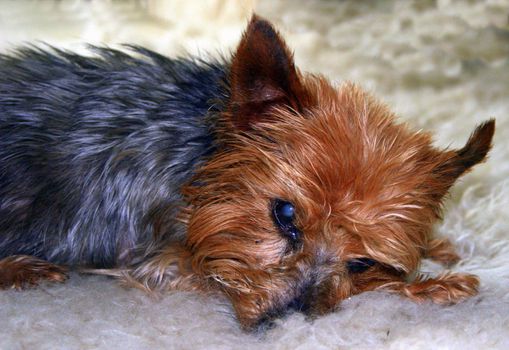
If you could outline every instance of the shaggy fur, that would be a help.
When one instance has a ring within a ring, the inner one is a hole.
[[[128,283],[155,291],[172,288],[220,291],[230,298],[241,324],[248,330],[294,306],[314,315],[332,311],[348,296],[375,289],[386,289],[418,300],[429,299],[438,303],[457,303],[477,293],[478,280],[474,275],[447,273],[434,278],[419,277],[409,280],[425,256],[449,265],[458,259],[449,242],[432,237],[432,225],[440,216],[442,199],[459,176],[486,158],[494,131],[493,119],[478,126],[462,149],[442,151],[432,146],[429,134],[409,130],[405,125],[397,124],[389,110],[354,85],[345,83],[337,89],[321,76],[303,75],[294,67],[293,58],[282,39],[269,23],[254,15],[229,65],[168,60],[148,51],[137,49],[151,60],[135,59],[113,50],[100,50],[101,58],[89,59],[63,52],[50,53],[30,50],[2,58],[6,69],[2,83],[2,165],[0,219],[1,276],[12,276],[14,255],[32,255],[56,264],[116,268],[95,271],[116,276]],[[289,223],[281,226],[276,208],[282,200],[296,210]],[[31,265],[18,264],[18,269],[31,269]],[[3,286],[9,286],[8,277],[4,277]],[[24,283],[13,279],[14,287]],[[34,283],[31,273],[27,283]]]
[[[103,267],[121,266],[134,261],[134,247],[152,245],[157,238],[155,231],[165,218],[180,200],[180,187],[187,181],[202,158],[213,151],[211,127],[204,117],[217,111],[214,102],[224,95],[221,83],[225,74],[225,67],[219,63],[168,59],[142,48],[132,48],[143,56],[135,58],[115,50],[95,48],[99,57],[87,58],[59,50],[22,49],[13,54],[0,57],[0,157],[2,169],[0,176],[0,258],[16,254],[33,255],[58,264]],[[166,230],[181,240],[184,234],[173,220],[166,220]]]

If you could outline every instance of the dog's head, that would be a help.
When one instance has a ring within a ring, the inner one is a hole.
[[[432,225],[440,215],[441,200],[458,177],[483,160],[490,148],[494,129],[494,121],[482,124],[474,132],[464,147],[458,150],[439,150],[432,146],[430,134],[410,131],[405,125],[395,123],[393,115],[386,107],[349,82],[334,88],[324,77],[300,74],[286,45],[270,23],[254,16],[233,56],[229,74],[230,97],[217,129],[219,150],[199,171],[196,177],[184,191],[190,205],[186,212],[188,231],[187,245],[193,271],[229,296],[242,324],[248,328],[293,306],[320,314],[332,310],[346,297],[402,278],[416,269],[426,247]]]

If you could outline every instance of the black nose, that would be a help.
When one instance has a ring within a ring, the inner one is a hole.
[[[259,318],[253,327],[249,328],[258,332],[262,332],[271,329],[277,324],[273,321],[277,318],[287,315],[293,311],[301,312],[307,314],[311,306],[306,297],[306,293],[300,293],[287,304],[283,304],[278,307],[271,310],[266,313]]]
[[[274,319],[285,315],[292,311],[302,312],[308,315],[311,313],[312,301],[315,299],[313,294],[313,289],[309,288],[310,284],[306,284],[301,290],[295,297],[285,304],[281,304],[277,307],[268,311],[268,312],[262,315],[251,329],[258,331],[262,331],[267,330],[275,326]]]

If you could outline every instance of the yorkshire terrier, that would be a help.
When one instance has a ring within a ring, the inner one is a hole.
[[[336,87],[321,75],[303,74],[294,65],[292,54],[281,37],[269,22],[254,15],[231,58],[208,61],[196,58],[170,59],[144,48],[129,46],[132,53],[96,47],[94,56],[86,57],[54,48],[25,47],[0,57],[0,288],[21,288],[36,285],[43,280],[64,282],[69,267],[115,276],[126,284],[157,292],[174,289],[224,293],[230,300],[241,325],[249,330],[293,307],[315,316],[331,311],[345,298],[365,291],[385,289],[419,301],[428,299],[441,304],[457,303],[477,293],[479,281],[475,275],[446,272],[434,278],[416,275],[421,259],[429,258],[448,266],[459,260],[449,240],[433,237],[432,226],[440,218],[442,200],[457,178],[487,158],[495,127],[494,119],[479,125],[462,148],[442,150],[433,146],[430,134],[411,130],[397,121],[389,109],[351,82]]]

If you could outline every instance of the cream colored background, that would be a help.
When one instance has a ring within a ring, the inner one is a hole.
[[[495,145],[489,161],[465,177],[453,189],[444,220],[436,229],[456,242],[464,261],[453,270],[476,273],[482,277],[480,296],[458,306],[444,308],[428,304],[420,305],[381,293],[368,293],[345,301],[339,311],[311,322],[298,313],[279,321],[277,327],[262,336],[242,333],[238,328],[227,302],[177,292],[155,302],[137,290],[124,290],[105,278],[73,276],[67,284],[20,293],[12,291],[0,292],[0,349],[157,349],[162,348],[195,349],[199,348],[220,349],[380,349],[509,349],[509,0],[471,1],[448,0],[318,1],[270,1],[199,0],[177,1],[148,0],[138,1],[0,1],[0,51],[7,51],[23,43],[43,42],[87,52],[84,43],[107,45],[135,43],[147,46],[168,55],[226,53],[233,49],[252,9],[273,20],[287,38],[301,69],[324,73],[335,81],[354,80],[385,100],[405,120],[415,127],[435,131],[438,146],[461,146],[477,123],[492,117],[498,118]],[[427,262],[422,270],[432,272],[438,267]]]

